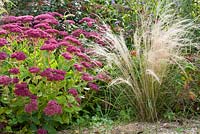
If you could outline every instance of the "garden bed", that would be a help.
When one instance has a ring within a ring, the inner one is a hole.
[[[136,134],[172,133],[200,134],[200,43],[200,30],[199,23],[200,3],[195,0],[188,1],[176,0],[133,0],[125,1],[89,0],[85,1],[77,0],[37,0],[33,2],[21,0],[3,0],[0,4],[0,113],[0,134],[24,134],[28,133],[41,134]]]

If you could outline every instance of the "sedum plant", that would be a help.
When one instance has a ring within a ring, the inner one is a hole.
[[[200,47],[190,39],[191,30],[197,28],[192,20],[184,19],[177,17],[176,12],[175,14],[173,8],[173,3],[168,5],[163,6],[162,3],[158,3],[154,16],[146,16],[145,12],[140,15],[139,24],[136,28],[134,36],[134,43],[132,47],[134,50],[129,51],[125,42],[123,35],[116,35],[112,33],[109,29],[105,31],[102,35],[105,41],[108,45],[103,47],[98,45],[94,45],[94,51],[102,58],[103,56],[111,68],[111,72],[114,78],[109,85],[117,88],[112,91],[117,93],[117,89],[121,91],[126,97],[128,101],[127,103],[131,105],[136,111],[136,115],[140,120],[145,121],[154,121],[158,120],[160,103],[165,100],[165,96],[162,96],[164,91],[162,89],[165,79],[170,80],[167,78],[172,66],[177,66],[184,72],[181,62],[187,62],[181,55],[182,49],[185,49],[189,46]]]
[[[80,111],[93,93],[99,90],[99,86],[95,82],[103,78],[98,76],[95,69],[102,67],[102,63],[94,59],[87,53],[88,49],[80,40],[80,35],[92,39],[94,32],[77,29],[82,25],[88,29],[94,27],[96,20],[87,17],[82,19],[77,23],[72,20],[64,20],[66,23],[59,23],[64,18],[60,13],[52,12],[35,16],[28,15],[24,16],[6,16],[1,19],[0,32],[0,102],[1,106],[0,111],[0,128],[1,132],[10,133],[30,133],[47,134],[45,133],[55,134],[58,129],[63,125],[70,124],[73,118],[77,118],[79,110]]]

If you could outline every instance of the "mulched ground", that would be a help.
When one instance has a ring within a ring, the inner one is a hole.
[[[111,126],[100,126],[97,128],[89,128],[91,129],[86,128],[79,130],[66,130],[58,133],[61,134],[200,134],[200,119],[199,121],[195,120],[183,120],[181,121],[166,123],[162,122],[154,123],[147,123],[137,122],[126,124],[119,125],[110,127]]]

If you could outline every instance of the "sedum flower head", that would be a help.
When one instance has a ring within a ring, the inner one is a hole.
[[[47,23],[40,23],[36,25],[35,24],[34,28],[40,28],[43,29],[41,28],[47,29],[51,29],[51,26]]]
[[[6,39],[2,38],[0,38],[0,47],[1,47],[5,46],[8,42]]]
[[[30,67],[29,70],[30,73],[39,73],[40,69],[41,68],[35,67]]]
[[[48,68],[46,69],[42,72],[39,74],[43,77],[46,77],[48,81],[61,81],[65,79],[66,72],[62,70]]]
[[[31,92],[29,91],[27,83],[23,82],[21,83],[19,83],[15,85],[15,89],[14,92],[16,96],[23,96],[26,97],[24,96],[29,97],[31,94]]]
[[[0,60],[4,60],[8,57],[7,53],[3,52],[0,52]]]
[[[19,80],[16,76],[15,78],[12,78],[12,83],[16,84],[17,82],[18,84]]]
[[[79,40],[72,36],[66,36],[64,39],[64,40],[69,41],[72,43],[73,43],[79,46],[81,45],[81,42]]]
[[[9,77],[5,75],[0,75],[0,85],[5,85],[3,86],[8,85],[12,82],[12,79]]]
[[[94,77],[93,79],[93,75],[92,77],[91,75],[87,73],[83,73],[82,76],[82,80],[87,81],[93,81]]]
[[[99,86],[96,84],[92,82],[89,82],[88,84],[89,88],[90,88],[95,91],[99,91]]]
[[[83,71],[84,67],[82,65],[75,63],[74,66],[75,69],[80,72]]]
[[[32,113],[33,111],[37,111],[38,109],[38,104],[37,99],[31,99],[30,103],[26,104],[24,110],[28,113]]]
[[[93,67],[93,65],[92,64],[88,62],[82,61],[81,64],[82,65],[86,68],[89,69]]]
[[[51,38],[53,39],[50,39],[46,41],[45,42],[43,46],[41,46],[40,50],[44,50],[51,51],[55,50],[58,46],[59,47],[58,43],[55,39]]]
[[[22,22],[23,23],[32,22],[34,18],[33,16],[29,15],[24,15],[26,16],[21,16],[17,17],[17,20]]]
[[[71,53],[81,52],[80,48],[77,47],[72,45],[70,45],[67,47],[67,51]]]
[[[5,30],[0,30],[0,35],[6,35],[7,33],[7,31]]]
[[[74,96],[75,98],[78,94],[78,93],[76,89],[74,88],[72,88],[68,90],[68,93]]]
[[[46,32],[42,30],[37,28],[38,29],[30,29],[26,31],[25,30],[25,35],[29,36],[27,37],[38,38],[50,38],[51,36]]]
[[[62,107],[54,100],[50,100],[47,105],[43,111],[45,114],[45,115],[50,116],[62,114]]]
[[[17,74],[21,72],[19,70],[18,68],[11,68],[9,71],[9,73],[13,74]]]
[[[47,130],[40,128],[37,130],[37,134],[47,134],[49,132]]]
[[[24,52],[16,52],[12,54],[11,57],[12,58],[17,58],[15,59],[20,61],[21,60],[25,60],[26,58],[26,54],[25,56]]]
[[[35,20],[40,20],[51,19],[55,19],[52,15],[45,13],[47,14],[41,14],[37,16],[34,17]]]
[[[62,55],[65,59],[70,60],[72,59],[72,55],[68,52],[64,52],[66,53],[62,53]]]

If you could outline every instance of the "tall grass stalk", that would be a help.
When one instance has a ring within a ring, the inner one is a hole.
[[[167,76],[170,71],[170,66],[174,65],[178,65],[181,69],[182,67],[179,61],[184,59],[181,55],[181,51],[183,47],[190,46],[198,46],[190,39],[191,29],[197,28],[192,20],[178,18],[172,7],[173,4],[163,6],[163,4],[159,2],[155,13],[155,17],[148,16],[145,14],[141,14],[138,23],[134,36],[134,42],[133,47],[136,52],[135,56],[131,55],[129,49],[128,49],[122,34],[118,35],[113,34],[111,30],[106,31],[103,35],[103,38],[107,44],[106,46],[93,45],[95,51],[101,58],[104,57],[109,65],[117,72],[115,77],[110,84],[110,86],[116,86],[125,94],[128,99],[128,103],[130,103],[136,110],[139,118],[144,121],[156,121],[158,118],[159,109],[158,108],[158,101],[161,93],[161,87],[164,80]]]
[[[4,7],[5,3],[11,2],[8,0],[0,0],[0,15],[3,13],[7,13],[6,9]]]

